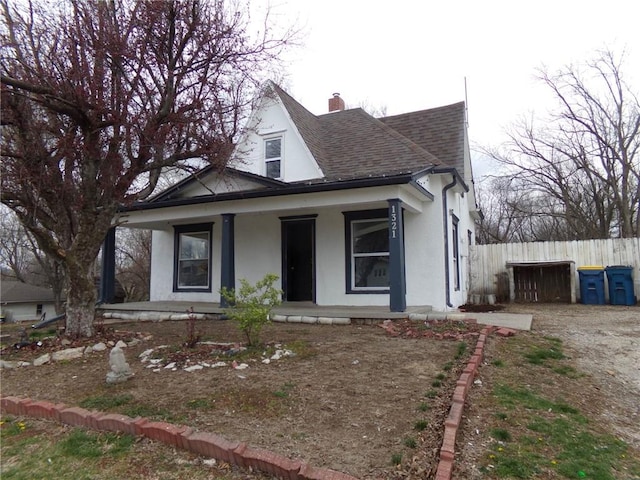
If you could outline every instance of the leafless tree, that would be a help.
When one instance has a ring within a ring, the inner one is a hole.
[[[116,277],[124,290],[125,296],[125,301],[145,301],[149,299],[150,278],[151,270],[151,232],[147,230],[131,229],[120,229],[118,232],[118,251],[116,257]]]
[[[268,66],[276,66],[279,55],[292,39],[294,32],[288,30],[275,37],[268,17],[259,25],[248,16],[248,7],[225,0],[171,0],[163,1],[113,0],[64,0],[60,2],[12,2],[0,0],[0,64],[2,112],[2,132],[1,201],[12,209],[37,242],[40,249],[63,264],[69,284],[67,296],[67,334],[71,336],[92,336],[96,296],[91,267],[119,207],[147,197],[154,191],[163,171],[199,159],[220,167],[225,164],[253,94]]]
[[[63,312],[63,306],[65,278],[61,263],[40,250],[34,238],[20,223],[14,214],[2,204],[0,211],[0,265],[2,269],[3,275],[24,283],[51,288],[54,295],[55,310],[59,313]]]
[[[505,148],[484,151],[501,163],[506,170],[505,178],[513,188],[499,203],[513,203],[513,196],[518,194],[520,207],[517,214],[529,215],[535,228],[528,235],[530,240],[551,239],[555,240],[605,238],[612,236],[628,237],[640,235],[640,105],[637,93],[625,82],[623,74],[624,56],[617,58],[611,51],[603,51],[582,70],[576,66],[569,66],[553,75],[544,71],[540,72],[540,79],[549,89],[558,103],[558,107],[547,121],[537,122],[533,120],[523,121],[516,125]]]

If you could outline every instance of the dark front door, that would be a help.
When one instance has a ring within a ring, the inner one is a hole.
[[[305,219],[303,220],[283,220],[282,224],[283,260],[283,281],[284,301],[315,301],[314,276],[315,276],[314,259],[315,219]]]

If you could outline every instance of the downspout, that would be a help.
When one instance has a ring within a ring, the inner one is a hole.
[[[450,274],[448,236],[448,211],[447,192],[456,185],[458,176],[454,174],[452,182],[444,186],[442,192],[443,217],[444,237],[445,268],[445,277],[446,299],[446,305],[451,308],[453,307],[451,302],[450,287]]]

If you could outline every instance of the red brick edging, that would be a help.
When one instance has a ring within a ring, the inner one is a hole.
[[[442,446],[440,450],[440,457],[436,474],[435,480],[451,480],[455,455],[455,446],[456,438],[460,425],[465,402],[477,371],[483,359],[486,340],[491,333],[494,327],[490,326],[485,326],[481,331],[474,351],[458,380],[452,398],[451,407],[447,418],[445,421],[445,427]],[[515,330],[504,328],[498,328],[495,333],[502,336],[511,336],[515,334]]]
[[[216,434],[196,431],[189,427],[179,426],[164,422],[151,421],[145,418],[132,418],[125,415],[92,411],[77,407],[67,407],[66,405],[11,396],[0,397],[0,410],[4,413],[20,416],[26,416],[54,420],[65,424],[103,431],[126,433],[136,436],[144,436],[171,446],[246,468],[251,468],[268,473],[279,478],[291,480],[358,480],[347,474],[328,469],[314,467],[302,461],[290,459],[266,450],[254,448],[242,442],[230,441]]]

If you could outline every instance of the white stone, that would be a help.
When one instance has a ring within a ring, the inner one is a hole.
[[[23,367],[30,366],[31,364],[30,362],[20,361],[17,362],[17,367]]]
[[[151,355],[152,352],[153,354],[154,349],[148,349],[144,351],[137,357],[142,358],[144,362],[145,361],[147,357]]]
[[[106,350],[107,348],[106,344],[104,342],[100,342],[92,346],[92,349],[93,351],[98,352]]]
[[[54,361],[70,360],[82,357],[84,354],[84,347],[75,347],[77,348],[72,348],[54,352],[51,355],[51,359]]]
[[[150,359],[149,362],[154,365],[158,365],[162,360],[163,359]]]
[[[172,369],[176,367],[176,362],[172,362],[168,364],[163,368],[168,369]]]
[[[12,369],[16,367],[17,366],[16,362],[7,361],[3,360],[0,360],[0,369]]]
[[[302,321],[302,317],[300,316],[287,316],[287,320],[286,321],[290,323],[299,323]]]
[[[211,368],[226,367],[228,363],[220,361],[211,365]]]
[[[329,317],[319,317],[318,319],[318,323],[321,324],[325,325],[329,325],[333,324],[333,318]]]
[[[93,352],[93,348],[92,346],[88,346],[84,348],[84,352],[82,352],[86,355],[89,354]]]
[[[138,339],[134,339],[130,341],[127,344],[128,347],[132,347],[137,345],[141,343],[142,342]]]
[[[242,363],[235,366],[233,367],[236,369],[241,370],[249,368],[249,365],[245,363]]]
[[[287,317],[283,315],[273,315],[272,314],[271,319],[273,322],[285,322],[287,321]]]
[[[116,345],[114,346],[121,348],[126,348],[127,346],[127,345],[124,341],[120,340],[116,343]]]
[[[349,318],[333,318],[333,325],[347,325],[351,324],[351,319]]]
[[[270,364],[271,360],[268,358],[264,359],[262,361],[263,364]]]
[[[45,353],[47,354],[42,355],[34,360],[33,363],[34,366],[40,366],[45,364],[51,361],[51,354],[49,353]]]
[[[184,368],[185,371],[190,372],[201,370],[204,368],[202,365],[195,365],[188,367]]]
[[[302,316],[301,318],[301,322],[304,323],[309,324],[313,324],[318,323],[318,317],[312,316]]]

